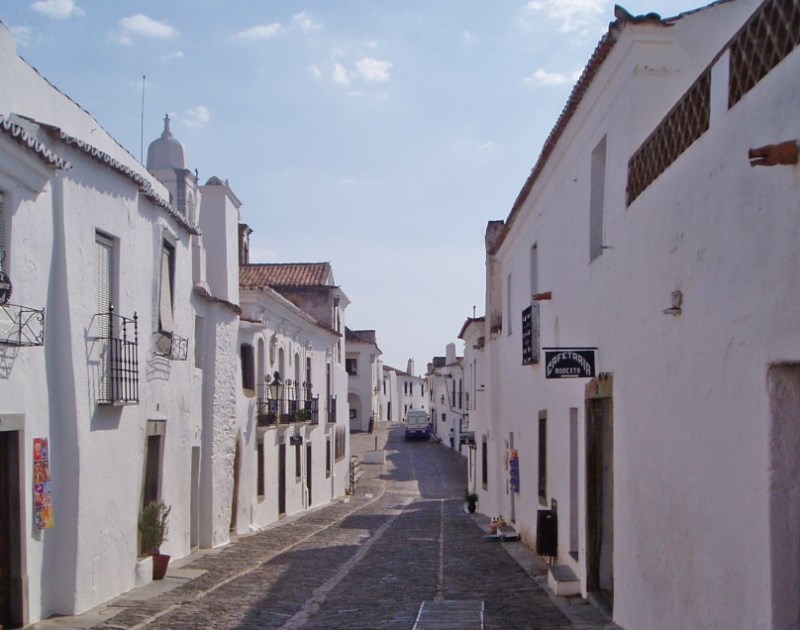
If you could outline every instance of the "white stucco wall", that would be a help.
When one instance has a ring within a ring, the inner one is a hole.
[[[598,371],[613,373],[614,479],[614,618],[623,628],[770,627],[772,590],[782,569],[770,564],[768,506],[770,414],[765,375],[770,364],[800,361],[794,314],[798,309],[794,270],[798,264],[796,241],[800,175],[795,167],[750,168],[747,148],[800,137],[800,124],[791,106],[800,95],[796,80],[800,58],[796,50],[729,111],[716,106],[711,128],[666,170],[629,208],[624,205],[628,158],[758,3],[733,1],[685,18],[669,29],[633,28],[623,34],[558,144],[558,159],[551,157],[497,255],[503,290],[510,271],[512,334],[505,329],[490,340],[492,414],[496,432],[494,472],[507,479],[503,456],[511,432],[520,455],[522,487],[515,499],[517,526],[529,542],[536,540],[538,411],[547,410],[547,494],[559,502],[559,562],[573,567],[586,587],[585,492],[585,381],[545,381],[542,365],[521,366],[520,312],[530,303],[530,247],[538,244],[539,291],[552,291],[552,299],[541,302],[542,347],[597,347]],[[588,261],[590,155],[604,136],[607,140],[603,252],[596,260]],[[570,408],[578,409],[580,538],[578,562],[567,554],[570,529]],[[679,317],[664,314],[674,290],[683,292],[683,312]],[[511,506],[504,488],[493,486],[498,510],[506,515]]]

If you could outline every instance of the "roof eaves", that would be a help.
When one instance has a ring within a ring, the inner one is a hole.
[[[36,138],[27,132],[20,126],[0,115],[0,131],[35,155],[40,160],[54,169],[68,170],[73,167],[70,162],[60,157]]]
[[[489,253],[495,255],[505,240],[524,203],[542,172],[564,132],[600,69],[616,43],[625,25],[632,23],[656,23],[666,27],[673,25],[669,20],[663,20],[654,13],[643,16],[633,16],[619,6],[615,6],[615,14],[619,17],[610,23],[607,32],[602,36],[574,87],[560,115],[545,142],[538,158],[530,174],[519,193],[505,222],[505,228],[497,239]]]

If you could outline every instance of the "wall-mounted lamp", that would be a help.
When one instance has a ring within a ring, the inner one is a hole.
[[[676,316],[682,314],[682,304],[683,296],[681,290],[676,290],[671,292],[671,306],[668,308],[661,311],[665,314]]]

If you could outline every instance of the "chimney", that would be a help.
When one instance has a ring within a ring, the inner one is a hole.
[[[413,376],[415,375],[415,364],[413,358],[408,359],[407,368],[407,373]]]
[[[450,365],[456,363],[456,348],[455,343],[449,343],[446,347],[446,365]]]

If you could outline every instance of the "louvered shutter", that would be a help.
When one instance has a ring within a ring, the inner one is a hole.
[[[0,272],[5,270],[6,245],[5,228],[4,195],[0,191]]]
[[[172,250],[167,247],[162,248],[161,267],[160,293],[159,306],[159,325],[162,332],[173,334],[174,328],[172,305],[171,269],[172,255]]]
[[[96,238],[96,278],[97,322],[99,361],[99,399],[105,401],[111,401],[113,396],[111,376],[111,327],[108,313],[112,298],[113,241],[97,233]]]

